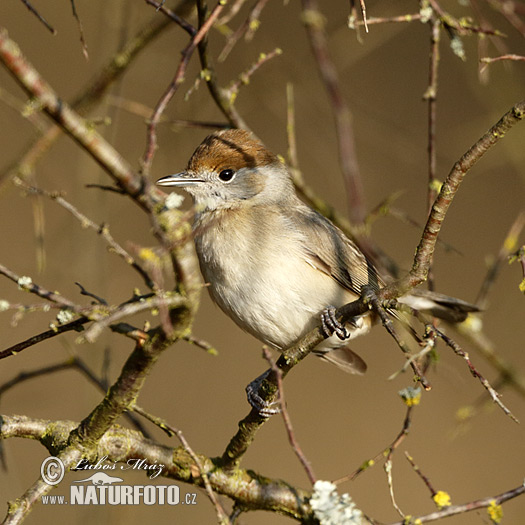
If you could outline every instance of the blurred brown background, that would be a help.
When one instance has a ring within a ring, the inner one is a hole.
[[[347,26],[348,2],[325,2],[330,47],[352,115],[369,210],[397,190],[404,192],[395,204],[423,224],[426,210],[426,104],[421,100],[428,82],[429,27],[420,23],[373,26],[360,44]],[[395,455],[393,476],[397,502],[407,515],[426,514],[434,509],[427,490],[403,456],[406,449],[437,488],[449,492],[454,504],[498,494],[521,484],[525,475],[525,430],[488,402],[483,388],[469,373],[465,363],[440,344],[440,363],[428,374],[433,387],[415,413],[411,433]],[[396,392],[412,383],[410,373],[388,382],[387,378],[404,364],[400,351],[380,327],[352,345],[367,361],[370,369],[364,377],[350,377],[309,357],[284,382],[288,406],[298,440],[320,479],[334,479],[347,474],[388,445],[400,430],[405,409]],[[256,60],[259,54],[280,47],[284,54],[260,68],[236,100],[240,114],[273,151],[286,155],[286,82],[294,83],[299,159],[307,183],[344,213],[347,206],[339,170],[333,118],[309,48],[297,3],[270,2],[261,16],[261,25],[251,42],[240,41],[225,63],[216,64],[220,83],[227,84]],[[181,429],[196,452],[219,456],[248,410],[243,387],[266,368],[258,341],[240,331],[205,295],[193,333],[211,342],[220,352],[217,358],[183,342],[164,354],[141,394],[139,404]],[[46,267],[38,273],[33,201],[5,181],[0,188],[0,261],[19,274],[82,303],[75,281],[115,305],[129,298],[134,287],[144,287],[136,274],[107,250],[104,242],[52,202],[44,200]],[[438,247],[435,259],[436,288],[473,302],[486,273],[486,260],[498,252],[508,229],[525,203],[525,126],[514,128],[469,174],[446,219],[442,238],[461,254]],[[67,2],[32,2],[59,32],[53,37],[19,1],[0,2],[0,20],[23,51],[64,100],[72,99],[117,50],[119,43],[157,14],[143,2],[93,0],[77,4],[89,50],[89,62],[82,55],[76,23]],[[477,37],[463,38],[468,61],[453,56],[445,33],[442,37],[437,120],[438,175],[442,180],[458,157],[524,95],[525,67],[520,63],[490,65],[488,82],[481,84],[478,73]],[[126,246],[155,246],[148,221],[130,199],[84,187],[89,183],[110,183],[104,172],[67,137],[62,137],[36,166],[35,180],[43,189],[64,191],[70,201],[96,222],[107,222],[114,237]],[[1,399],[1,413],[80,421],[103,396],[76,371],[67,371],[20,384]],[[197,507],[36,507],[26,523],[144,523],[214,523],[216,513],[200,490]],[[153,108],[175,72],[187,35],[175,24],[138,57],[111,94]],[[500,356],[524,373],[524,297],[519,291],[520,267],[504,264],[483,320],[485,333],[494,343]],[[110,348],[109,380],[114,380],[133,346],[121,337],[107,333],[92,345],[75,346],[76,334],[68,334],[33,347],[0,363],[0,384],[22,372],[65,360],[74,350],[97,372],[102,369],[104,350]],[[243,466],[306,488],[309,482],[289,445],[281,418],[275,417],[263,427],[243,462]],[[32,124],[6,103],[7,93],[23,104],[25,96],[4,70],[0,70],[0,173],[11,167],[36,133]],[[17,498],[38,478],[41,461],[49,454],[40,444],[24,440],[10,440],[3,445],[8,469],[0,471],[0,501]],[[111,124],[98,127],[134,167],[144,152],[146,132],[143,118],[117,108],[108,99],[91,113],[93,120],[111,116]],[[208,130],[161,125],[152,176],[156,178],[180,170]],[[391,505],[383,466],[379,464],[353,482],[341,486],[368,515],[385,522],[400,519]],[[198,60],[194,55],[183,85],[165,113],[171,119],[223,121],[203,85],[185,102],[184,95],[198,74]],[[387,217],[374,223],[373,238],[407,270],[421,231]],[[47,328],[54,314],[30,314],[11,327],[12,312],[0,313],[1,350]],[[417,2],[374,1],[367,6],[370,16],[390,16],[417,11]],[[512,53],[525,54],[524,42],[502,18],[483,10],[510,37],[504,41]],[[28,303],[36,301],[3,277],[0,281],[0,299]],[[522,523],[525,509],[523,496],[504,505],[505,523]],[[503,400],[520,420],[525,422],[525,399],[505,388]],[[243,515],[239,523],[256,524],[291,522],[260,511]],[[485,510],[447,520],[451,524],[489,523]],[[478,368],[491,381],[498,376],[476,352],[465,344]],[[480,411],[468,423],[458,423],[457,411],[474,403]],[[87,477],[71,473],[54,493],[67,495],[70,481]],[[210,36],[212,50],[222,49],[224,37],[213,31]],[[143,475],[125,477],[129,484],[147,483]],[[149,429],[160,441],[178,446],[154,428]],[[245,8],[230,25],[235,28],[248,16]],[[181,484],[182,495],[196,489]],[[489,56],[501,54],[489,44]]]

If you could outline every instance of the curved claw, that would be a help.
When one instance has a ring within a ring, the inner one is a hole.
[[[273,415],[281,413],[280,403],[276,401],[269,402],[262,398],[259,392],[263,382],[271,372],[271,369],[269,369],[248,384],[246,388],[247,399],[250,405],[258,412],[261,417],[268,418]]]
[[[339,339],[344,340],[348,339],[350,335],[344,326],[337,320],[336,315],[336,308],[333,306],[329,306],[325,308],[321,314],[321,319],[322,327],[323,331],[327,337],[331,337],[335,333]]]

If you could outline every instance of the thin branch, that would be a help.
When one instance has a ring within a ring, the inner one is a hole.
[[[505,136],[505,133],[518,123],[522,121],[525,116],[525,100],[518,103],[512,108],[457,161],[441,187],[441,190],[433,205],[414,258],[413,266],[409,274],[402,279],[383,288],[379,294],[381,299],[389,299],[401,296],[408,291],[426,280],[432,260],[436,242],[448,209],[464,178],[468,172],[492,146]]]
[[[412,13],[414,14],[409,14],[392,17],[367,17],[367,26],[387,23],[404,23],[416,21],[420,21],[422,17],[420,13]],[[353,20],[349,20],[349,27],[353,29],[358,26],[364,25],[364,20],[351,19]]]
[[[152,185],[149,180],[136,174],[131,167],[113,147],[95,130],[55,93],[50,86],[24,56],[16,43],[9,38],[5,29],[0,28],[0,59],[9,71],[26,92],[37,99],[42,109],[72,136],[108,173],[140,206],[147,210],[152,210],[155,204],[163,200],[163,193]]]
[[[0,263],[0,275],[3,275],[18,285],[19,289],[29,292],[54,303],[61,307],[80,314],[84,312],[85,308],[69,300],[59,293],[50,291],[34,283],[30,277],[24,276],[20,276]]]
[[[452,505],[440,510],[427,515],[417,516],[412,516],[412,522],[426,523],[452,516],[466,513],[471,511],[489,507],[493,505],[500,505],[507,501],[525,493],[525,485],[521,485],[516,488],[505,492],[497,496],[484,498],[471,502],[459,505]],[[406,520],[391,523],[390,525],[406,525]]]
[[[277,382],[278,394],[279,403],[289,442],[294,452],[298,458],[306,473],[309,480],[312,485],[316,482],[316,477],[314,473],[310,462],[303,452],[296,438],[289,414],[287,409],[282,378],[282,372],[276,365],[267,347],[263,346],[263,354],[266,360],[270,365],[271,369],[274,371]]]
[[[487,391],[492,399],[503,411],[508,416],[517,423],[519,423],[518,419],[514,416],[510,410],[504,405],[500,399],[500,396],[490,384],[478,371],[472,363],[467,353],[463,351],[457,343],[442,332],[436,329],[437,334],[456,354],[464,359],[472,375],[480,381],[480,382]]]
[[[81,114],[87,113],[101,98],[111,85],[122,75],[138,56],[154,39],[158,37],[171,25],[169,19],[162,17],[155,17],[152,21],[146,24],[133,35],[100,71],[98,75],[72,100],[71,106]],[[62,133],[59,126],[52,124],[43,135],[27,147],[26,151],[16,165],[0,175],[0,182],[13,174],[17,174],[22,178],[28,173],[32,172],[37,162],[51,147]],[[185,13],[193,3],[192,0],[183,0],[179,5],[176,12]]]
[[[28,0],[21,0],[23,4],[27,7],[29,11],[33,13],[37,18],[53,35],[57,35],[57,32],[46,20],[43,16],[38,13],[38,12],[32,5]]]
[[[124,110],[131,114],[147,119],[151,117],[153,110],[154,109],[142,103],[119,96],[111,95],[107,95],[105,99],[107,103],[113,106]],[[174,127],[199,128],[223,129],[229,126],[223,122],[213,121],[199,121],[168,118],[164,114],[158,122],[163,123],[170,124]]]
[[[228,13],[227,11],[221,18],[219,18],[217,22],[219,26],[225,25],[231,21],[239,12],[243,6],[246,2],[246,0],[235,0],[231,6]]]
[[[243,72],[236,81],[232,82],[231,86],[224,92],[231,100],[235,100],[239,92],[241,86],[249,83],[250,79],[253,75],[260,67],[273,58],[282,54],[282,50],[280,48],[276,48],[268,53],[261,53],[257,61],[250,66],[247,71]]]
[[[237,111],[233,103],[225,94],[223,89],[219,86],[217,76],[212,61],[208,47],[208,39],[206,34],[198,46],[199,57],[201,64],[201,76],[205,81],[209,92],[216,105],[228,121],[231,127],[239,128],[248,130],[249,128]],[[204,0],[196,0],[199,23],[200,27],[206,22],[208,13],[208,8]]]
[[[489,64],[494,62],[507,60],[514,61],[525,61],[525,56],[518,55],[514,54],[508,54],[496,57],[489,58],[491,57],[485,57],[480,59],[480,62],[487,64]]]
[[[497,256],[489,267],[485,278],[483,282],[477,297],[476,303],[482,311],[487,305],[487,299],[491,289],[495,283],[500,270],[503,263],[508,257],[517,247],[517,241],[522,230],[525,226],[525,211],[520,212],[511,226],[506,236]]]
[[[162,4],[154,0],[145,0],[147,4],[152,6],[156,8],[156,10],[161,12],[187,32],[191,37],[195,36],[197,32],[196,28],[181,17],[175,12],[167,8]]]
[[[428,106],[428,205],[428,211],[429,213],[437,195],[436,184],[436,144],[435,146],[436,132],[437,102],[438,76],[440,55],[439,51],[440,35],[440,25],[439,20],[435,19],[429,22],[431,27],[431,44],[428,87],[423,98],[427,100]]]
[[[259,19],[262,11],[269,0],[257,0],[257,1],[252,8],[246,19],[228,39],[223,49],[219,54],[218,60],[222,62],[225,60],[235,45],[244,34],[246,34],[246,40],[250,40],[253,36],[255,30],[259,27],[260,23]]]
[[[31,337],[8,348],[0,351],[0,360],[16,354],[47,339],[57,336],[69,331],[78,331],[82,329],[83,325],[91,321],[86,317],[79,317],[79,318],[69,323],[56,326],[51,329]]]
[[[98,319],[82,334],[82,339],[91,343],[95,341],[100,335],[103,330],[107,327],[114,324],[122,318],[131,316],[146,310],[150,310],[163,307],[172,309],[175,308],[188,308],[189,306],[187,298],[177,294],[166,295],[158,295],[149,299],[124,304],[118,307],[106,316]],[[171,327],[170,333],[173,332],[173,327]]]
[[[427,208],[427,213],[430,213],[434,201],[437,195],[439,181],[437,181],[436,172],[437,165],[436,158],[436,142],[437,107],[438,73],[439,69],[440,53],[439,49],[440,41],[440,32],[441,24],[439,19],[432,17],[429,21],[431,40],[429,63],[429,83],[426,91],[423,97],[427,101],[428,123],[428,144],[427,148],[428,156]],[[428,286],[429,290],[434,290],[434,283],[432,265],[430,265],[428,272]]]
[[[184,336],[182,339],[193,345],[198,347],[204,350],[208,353],[212,355],[218,355],[218,352],[216,348],[206,341],[202,339],[197,338],[192,335]]]
[[[78,14],[76,9],[75,0],[70,0],[72,9],[73,16],[77,22],[80,38],[81,45],[82,47],[82,51],[86,60],[89,59],[87,44],[84,35],[83,26],[80,18]]]
[[[365,32],[368,33],[369,31],[368,27],[366,11],[366,7],[365,0],[359,0],[360,4],[361,14],[362,14],[363,24],[365,28]]]
[[[31,194],[41,195],[55,201],[77,219],[83,227],[88,227],[100,234],[114,253],[115,253],[136,271],[142,278],[147,286],[151,289],[155,289],[155,286],[150,276],[120,244],[116,242],[109,230],[108,226],[104,224],[98,225],[77,209],[77,208],[58,193],[54,192],[49,192],[28,184],[18,177],[16,175],[13,179],[14,184],[22,188]]]
[[[415,462],[411,456],[405,450],[405,456],[411,465],[413,469],[418,475],[422,480],[429,490],[432,496],[434,496],[437,492],[433,486],[429,478],[422,472],[420,468]]]
[[[353,223],[357,225],[363,224],[366,216],[366,211],[364,191],[358,165],[354,134],[351,119],[351,112],[344,98],[336,69],[330,56],[324,25],[324,18],[319,9],[316,0],[302,0],[303,12],[303,20],[314,56],[331,105],[336,127],[339,152],[339,160],[347,192],[350,218]]]
[[[148,174],[152,163],[154,154],[157,147],[157,134],[156,129],[160,119],[166,108],[180,85],[184,81],[184,77],[188,63],[194,51],[210,29],[224,8],[226,1],[220,0],[206,21],[192,38],[189,43],[182,51],[182,57],[174,77],[158,102],[151,117],[148,127],[146,150],[143,157],[142,164],[143,173]]]
[[[147,412],[139,406],[134,405],[133,410],[160,428],[170,436],[170,437],[176,435],[185,450],[190,456],[194,462],[198,470],[199,475],[203,482],[208,497],[214,506],[215,507],[219,523],[224,524],[231,522],[228,518],[224,509],[218,500],[209,481],[208,475],[205,471],[203,465],[198,456],[193,450],[186,439],[182,431],[170,425],[163,419],[153,415]]]
[[[334,481],[335,484],[339,484],[349,480],[352,481],[357,478],[360,474],[374,465],[381,459],[383,458],[387,461],[391,460],[394,452],[404,440],[408,434],[412,423],[412,415],[415,405],[407,406],[407,409],[401,430],[392,443],[380,452],[374,457],[365,461],[360,467],[350,474]]]

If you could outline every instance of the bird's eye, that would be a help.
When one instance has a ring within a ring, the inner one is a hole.
[[[235,175],[235,171],[232,169],[223,169],[219,174],[219,179],[224,182],[229,182],[233,179]]]

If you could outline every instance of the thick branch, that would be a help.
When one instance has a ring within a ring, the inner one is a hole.
[[[270,479],[242,469],[222,470],[213,459],[203,455],[198,455],[199,461],[214,491],[229,497],[245,508],[269,510],[306,522],[313,521],[308,501],[312,493],[296,488],[281,480]],[[129,460],[145,459],[150,463],[164,465],[162,475],[167,478],[202,486],[203,480],[191,456],[182,446],[174,448],[159,444],[143,437],[140,433],[114,425],[99,441],[96,451],[97,458],[107,456],[110,461],[125,463]],[[77,424],[71,421],[52,421],[33,419],[23,416],[1,416],[0,421],[0,439],[19,437],[39,440],[51,454],[58,456],[67,448],[68,435]]]

